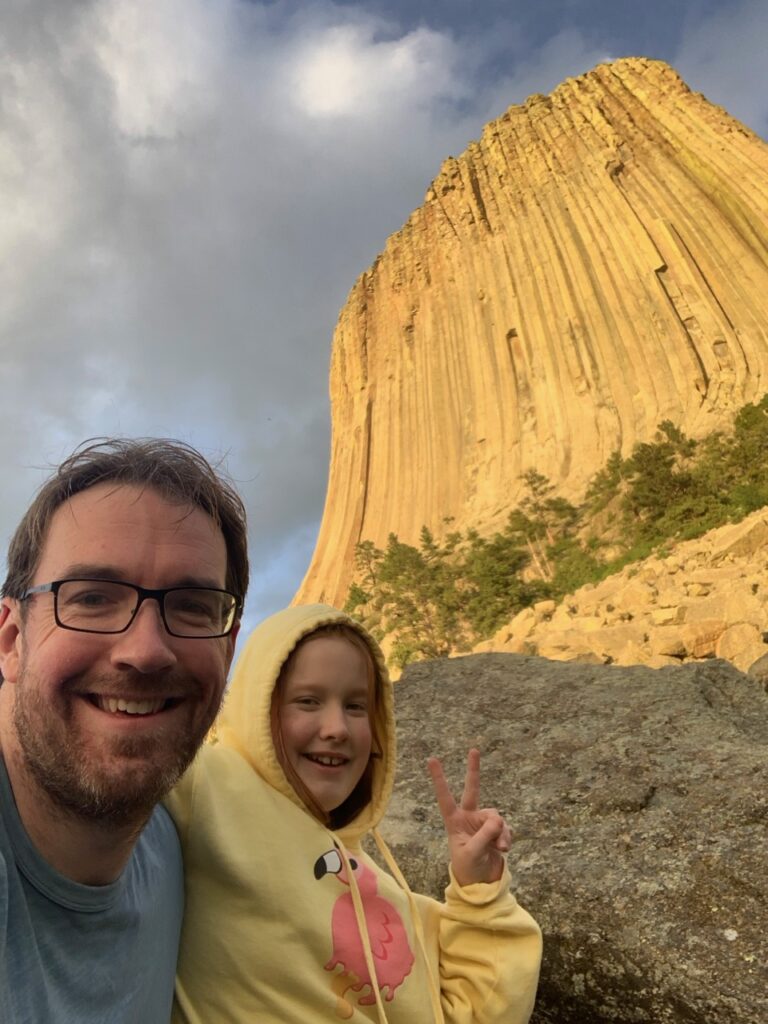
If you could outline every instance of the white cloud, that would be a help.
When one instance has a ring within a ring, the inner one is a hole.
[[[406,101],[424,106],[436,98],[460,96],[462,89],[454,74],[457,58],[453,41],[444,34],[421,28],[396,39],[377,39],[376,22],[333,26],[302,42],[291,55],[289,76],[295,84],[295,100],[300,110],[313,117],[364,117],[379,116],[394,106],[400,114]]]
[[[195,127],[196,120],[211,110],[210,82],[216,75],[218,61],[224,57],[226,41],[223,37],[229,6],[228,2],[206,3],[202,0],[160,0],[150,3],[133,0],[112,0],[92,6],[82,19],[79,43],[86,52],[91,49],[111,84],[114,106],[114,126],[119,133],[136,138],[170,139]]]

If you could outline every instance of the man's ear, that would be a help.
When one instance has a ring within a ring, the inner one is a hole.
[[[21,611],[19,602],[12,598],[5,597],[0,604],[0,670],[3,680],[13,684],[17,681],[20,655],[21,633],[20,615]]]

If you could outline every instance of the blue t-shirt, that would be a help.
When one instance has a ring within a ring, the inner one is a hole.
[[[162,807],[157,807],[141,835],[122,874],[115,882],[102,886],[88,886],[71,881],[54,870],[32,844],[19,817],[4,762],[0,756],[0,1023],[5,1024],[169,1024],[183,905],[183,870],[178,838],[170,818]]]

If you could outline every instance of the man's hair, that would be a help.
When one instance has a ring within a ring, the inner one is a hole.
[[[56,469],[55,473],[43,484],[19,525],[9,545],[8,558],[8,573],[2,588],[2,596],[20,598],[29,587],[40,559],[51,519],[58,508],[75,495],[99,484],[131,485],[149,488],[157,492],[167,501],[199,508],[209,515],[221,530],[227,549],[226,587],[242,600],[246,595],[249,571],[248,566],[246,515],[242,501],[231,483],[194,448],[185,443],[169,439],[148,438],[132,439],[100,438],[86,441]]]

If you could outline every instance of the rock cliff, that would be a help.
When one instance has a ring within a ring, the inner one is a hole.
[[[657,61],[629,57],[565,82],[549,96],[534,96],[490,124],[460,157],[447,159],[421,205],[354,286],[340,317],[333,341],[331,372],[332,452],[325,512],[313,559],[296,600],[344,602],[351,578],[355,545],[364,538],[382,545],[391,531],[412,544],[424,523],[439,537],[449,516],[452,528],[500,526],[519,495],[520,474],[533,467],[550,478],[561,493],[574,498],[615,449],[627,455],[636,441],[651,439],[658,422],[668,418],[696,437],[725,424],[734,408],[765,393],[768,381],[768,146],[720,108],[691,91],[671,68]]]
[[[768,897],[764,883],[768,819],[768,697],[762,684],[720,661],[659,669],[563,664],[532,657],[488,654],[408,666],[396,690],[399,766],[394,799],[381,829],[413,889],[440,897],[447,879],[445,835],[424,766],[428,755],[441,754],[456,792],[460,792],[467,747],[475,744],[482,750],[481,779],[483,803],[501,809],[516,835],[510,858],[514,891],[543,927],[544,953],[539,997],[531,1024],[715,1024],[766,1024]]]

